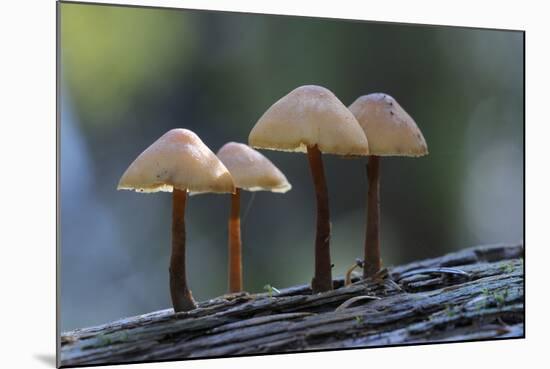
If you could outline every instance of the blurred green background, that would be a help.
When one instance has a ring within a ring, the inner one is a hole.
[[[523,239],[523,33],[515,32],[199,11],[135,8],[64,3],[60,5],[61,120],[60,164],[61,244],[61,330],[66,330],[169,307],[168,265],[170,246],[171,194],[143,194],[115,190],[120,176],[137,155],[166,131],[177,126],[194,130],[215,153],[227,141],[246,142],[250,129],[269,106],[292,89],[303,84],[318,84],[331,89],[347,106],[359,95],[382,91],[395,97],[417,122],[428,143],[430,155],[422,158],[386,158],[382,160],[381,198],[382,214],[382,252],[384,265],[393,265],[483,243],[514,242]],[[315,199],[306,157],[302,154],[263,151],[285,174],[294,187],[286,195],[258,192],[251,203],[251,193],[244,193],[242,209],[250,208],[243,221],[244,289],[258,293],[266,283],[278,288],[309,282],[313,274]],[[202,301],[225,293],[227,286],[227,222],[230,200],[228,195],[192,196],[187,209],[188,280],[195,297]],[[352,160],[325,155],[333,229],[331,248],[335,276],[343,274],[356,257],[361,257],[364,238],[366,193],[365,158]]]

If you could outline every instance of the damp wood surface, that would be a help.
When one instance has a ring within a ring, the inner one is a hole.
[[[524,337],[524,281],[523,244],[473,247],[439,257],[388,268],[372,278],[361,280],[355,276],[351,285],[343,287],[343,278],[335,278],[333,291],[313,295],[308,285],[280,289],[280,293],[242,294],[227,295],[199,303],[199,308],[190,312],[174,314],[172,308],[62,333],[60,358],[62,366],[82,366],[91,364],[140,362],[145,361],[293,352],[359,347],[371,347],[419,343]]]

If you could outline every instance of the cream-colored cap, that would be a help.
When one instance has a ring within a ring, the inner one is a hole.
[[[120,179],[117,189],[126,189],[141,192],[156,192],[161,191],[170,192],[175,188],[181,190],[187,190],[199,193],[213,192],[218,193],[231,193],[235,191],[232,178],[228,170],[216,156],[201,140],[194,132],[186,129],[171,129],[140,154],[128,168]]]
[[[352,112],[367,135],[370,151],[370,155],[383,156],[410,156],[414,157],[421,156],[428,154],[428,150],[426,142],[420,130],[413,119],[409,115],[397,102],[394,98],[389,95],[382,93],[375,93],[367,95],[361,96],[349,106],[349,110]]]
[[[249,143],[252,147],[285,151],[306,152],[308,146],[317,145],[321,152],[342,155],[368,155],[369,149],[366,136],[353,115],[332,92],[322,86],[306,85],[295,89],[279,100],[264,113],[253,128],[249,136]]]
[[[262,154],[245,144],[233,142],[229,142],[220,149],[217,154],[218,157],[228,169],[232,176],[236,187],[251,191],[259,191],[261,190],[282,193],[284,193],[291,189],[291,186],[282,172],[268,159]]]

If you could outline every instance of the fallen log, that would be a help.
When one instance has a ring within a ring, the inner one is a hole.
[[[436,258],[423,260],[385,270],[372,278],[365,280],[354,277],[351,285],[345,286],[343,277],[334,281],[335,290],[313,295],[308,285],[296,286],[273,293],[250,294],[244,293],[224,296],[200,303],[196,310],[175,314],[171,308],[96,326],[62,333],[60,339],[60,365],[65,367],[96,364],[141,362],[146,361],[311,351],[342,348],[367,347],[421,343],[524,337],[524,283],[523,244],[473,247]]]

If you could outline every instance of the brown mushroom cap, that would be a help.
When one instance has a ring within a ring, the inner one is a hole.
[[[262,154],[245,144],[233,142],[229,142],[218,151],[217,156],[228,169],[232,176],[236,187],[251,191],[269,191],[273,192],[284,193],[291,189],[291,186],[282,172],[268,159]]]
[[[231,193],[235,191],[232,178],[228,170],[216,156],[201,140],[195,133],[186,129],[171,129],[140,154],[128,168],[120,179],[117,189],[126,189],[141,192],[156,192],[161,191],[170,192],[175,188],[181,190],[188,190],[197,193],[213,192],[218,193]]]
[[[307,146],[317,145],[320,151],[325,153],[343,155],[367,155],[369,151],[367,138],[353,115],[332,92],[321,86],[307,85],[296,88],[271,106],[261,117],[251,131],[249,137],[249,143],[252,147],[284,151],[307,152]]]
[[[349,109],[354,115],[365,132],[369,143],[370,155],[383,156],[410,156],[414,157],[421,156],[428,154],[428,150],[426,142],[420,130],[413,119],[409,115],[397,102],[394,98],[389,95],[382,93],[375,93],[367,95],[361,96],[349,106]]]

